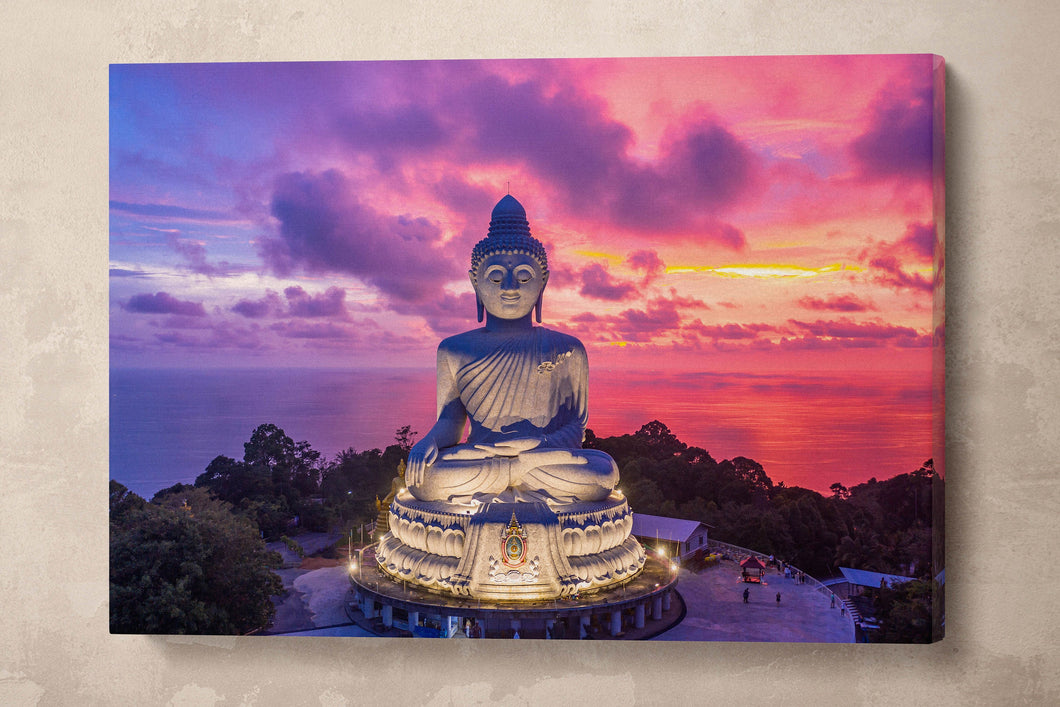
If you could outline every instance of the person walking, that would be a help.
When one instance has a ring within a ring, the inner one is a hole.
[[[743,592],[743,602],[745,603],[749,603],[749,588],[745,588]]]
[[[778,607],[780,606],[781,600],[781,593],[778,591],[776,594],[776,602]]]

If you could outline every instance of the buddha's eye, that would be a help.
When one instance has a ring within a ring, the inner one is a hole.
[[[491,282],[499,284],[502,280],[502,277],[499,271],[495,271],[490,273],[488,277]]]
[[[517,280],[521,283],[526,283],[530,281],[534,278],[534,273],[531,269],[527,268],[521,268],[516,271],[516,276]]]

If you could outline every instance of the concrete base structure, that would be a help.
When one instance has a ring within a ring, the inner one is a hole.
[[[656,633],[666,630],[675,622],[664,624],[662,607],[669,604],[677,584],[676,573],[668,562],[655,558],[648,558],[643,570],[623,585],[570,597],[544,601],[502,602],[453,596],[446,591],[432,591],[415,584],[398,582],[387,574],[374,568],[350,577],[357,605],[365,617],[381,623],[381,627],[407,630],[415,637],[448,637],[465,630],[469,623],[481,627],[483,637],[536,639],[621,638],[627,630],[650,628],[652,623],[658,624]]]

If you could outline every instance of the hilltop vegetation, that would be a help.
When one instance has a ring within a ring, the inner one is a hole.
[[[874,478],[848,489],[835,482],[830,497],[805,488],[774,484],[760,464],[743,456],[716,462],[705,449],[685,445],[661,422],[652,421],[633,434],[599,439],[588,430],[584,446],[605,451],[620,465],[621,487],[635,512],[699,520],[713,527],[711,534],[716,539],[772,554],[816,576],[829,576],[841,566],[926,578],[932,577],[932,512],[942,510],[933,504],[934,493],[942,485],[930,459],[916,470],[880,482]]]
[[[274,424],[262,424],[253,431],[241,461],[218,455],[192,485],[179,484],[159,492],[148,503],[115,481],[111,483],[111,629],[116,632],[177,633],[241,633],[266,625],[274,612],[269,596],[282,590],[272,570],[279,560],[265,551],[264,543],[301,530],[351,529],[376,517],[375,499],[385,496],[416,435],[408,426],[398,429],[393,446],[359,452],[350,447],[328,461],[306,441],[295,442]],[[930,459],[917,469],[880,482],[873,478],[849,489],[833,483],[831,495],[772,481],[760,464],[743,456],[717,462],[706,450],[683,443],[661,422],[652,421],[633,434],[602,438],[587,430],[584,446],[608,452],[620,467],[620,486],[635,512],[686,518],[708,523],[713,538],[774,555],[816,576],[832,575],[842,566],[918,577],[927,586],[942,562],[932,557],[932,522],[941,519],[941,482]],[[880,610],[920,616],[931,595],[910,598],[901,593],[888,593]]]

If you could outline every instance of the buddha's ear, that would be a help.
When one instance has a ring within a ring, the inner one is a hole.
[[[548,281],[549,273],[547,270],[542,275],[542,290],[535,305],[535,316],[536,322],[540,324],[542,321],[542,311],[543,293]]]
[[[478,295],[477,280],[474,270],[468,271],[469,279],[472,285],[476,295],[477,321],[481,323],[484,319],[484,306]]]

